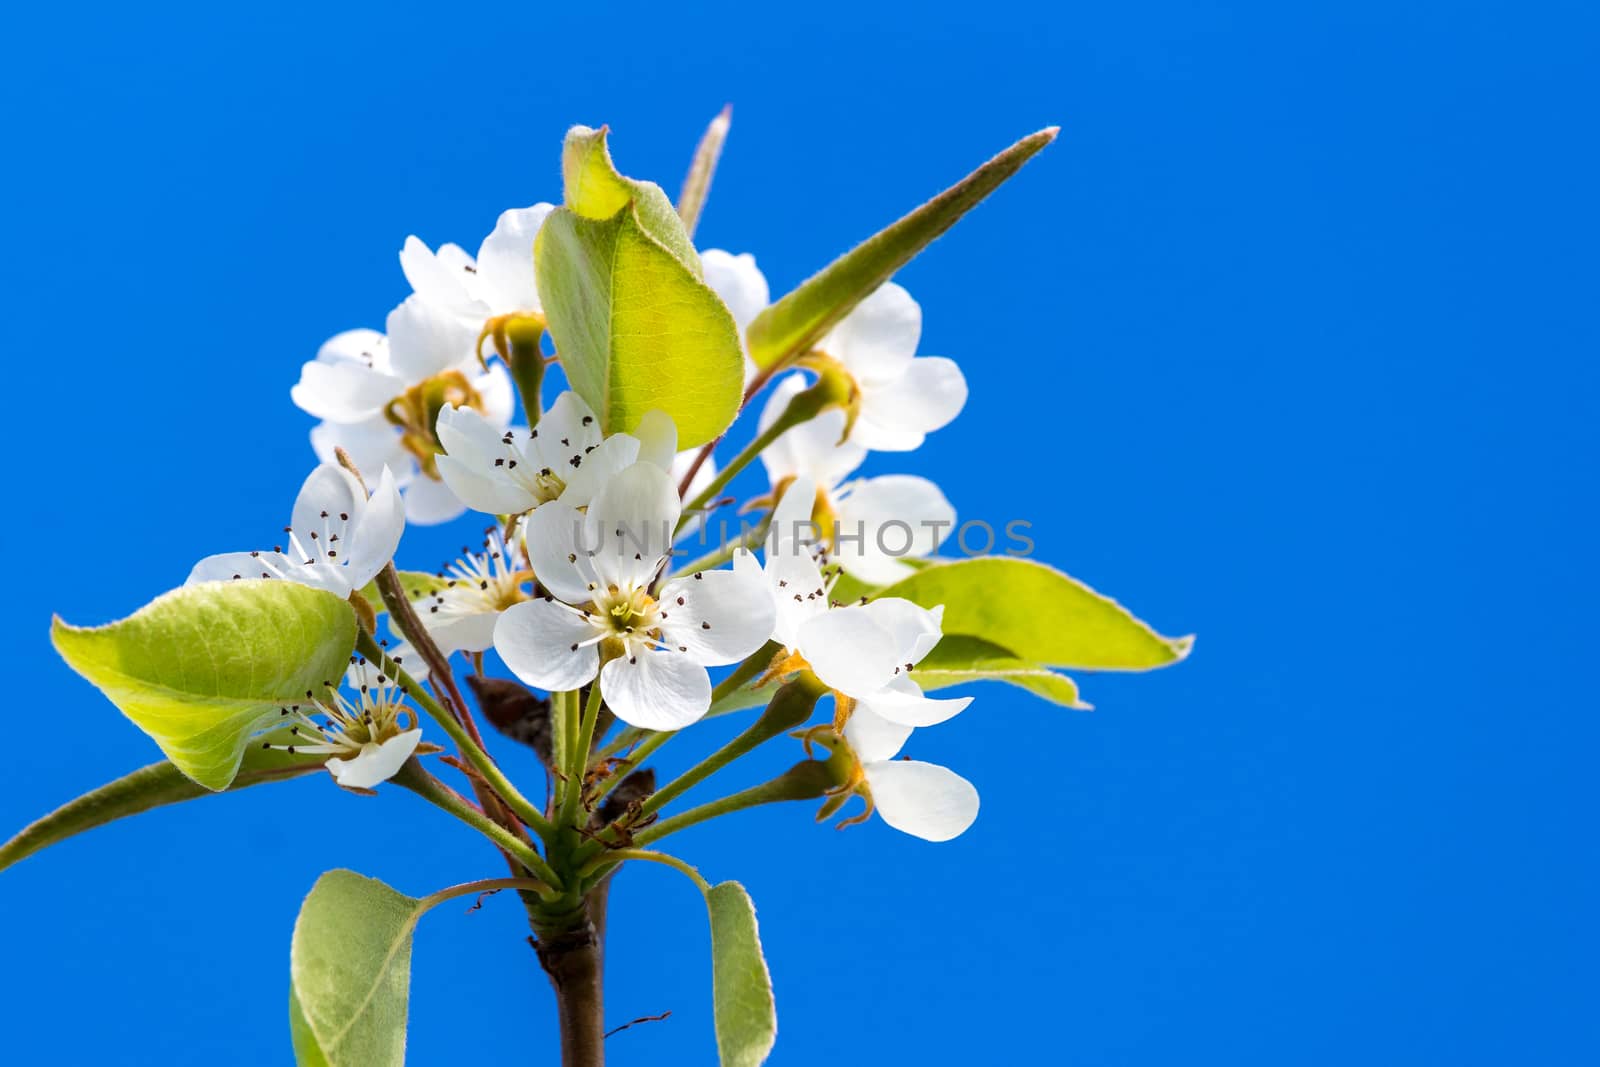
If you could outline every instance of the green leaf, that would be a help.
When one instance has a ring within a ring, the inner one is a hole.
[[[307,691],[341,679],[354,644],[356,625],[351,605],[333,594],[282,580],[243,580],[196,584],[165,594],[126,619],[95,628],[78,628],[54,619],[51,638],[60,655],[157,743],[171,762],[192,780],[212,791],[224,789],[233,781],[250,738],[285,704],[304,700]]]
[[[567,133],[562,159],[565,205],[576,214],[591,220],[609,219],[632,202],[642,229],[700,276],[702,269],[685,224],[665,192],[655,183],[626,178],[617,171],[612,161],[606,141],[608,130],[576,126]]]
[[[735,322],[718,296],[644,229],[636,201],[606,219],[587,219],[564,207],[551,212],[535,240],[536,274],[550,329],[571,386],[596,412],[606,433],[633,431],[647,412],[658,408],[675,420],[680,450],[703,444],[721,434],[736,416],[742,400],[742,356]]]
[[[135,814],[214,793],[189,779],[171,763],[163,761],[142,768],[76,798],[30,825],[0,847],[0,870],[60,841]],[[229,791],[306,774],[321,768],[325,757],[308,757],[252,745],[245,752],[240,770],[229,787]]]
[[[397,571],[397,575],[408,599],[415,603],[448,586],[452,582],[448,578],[424,572],[406,571]],[[381,615],[387,610],[377,587],[377,582],[375,578],[360,590],[360,594],[371,606],[375,614]]]
[[[762,953],[754,907],[742,885],[729,881],[711,888],[705,893],[711,924],[715,1028],[722,1067],[756,1067],[765,1060],[775,1043],[777,1023],[770,974]]]
[[[1023,138],[951,187],[843,255],[766,309],[750,325],[747,337],[751,358],[761,368],[776,366],[811,349],[849,311],[1019,169],[1057,135],[1054,126]]]
[[[724,107],[710,123],[698,144],[678,199],[677,210],[683,221],[686,233],[692,238],[709,192],[718,161],[731,123],[732,104]]]
[[[292,1045],[298,1067],[331,1067],[329,1060],[324,1056],[306,1019],[298,998],[291,983],[290,998],[290,1020]]]
[[[297,1060],[301,1067],[399,1067],[403,1065],[412,937],[416,922],[427,906],[423,902],[400,893],[381,882],[343,869],[323,874],[304,901],[294,929],[291,947],[291,1029]]]
[[[879,591],[874,597],[900,596],[926,607],[944,605],[943,632],[978,637],[1006,649],[1021,659],[1040,665],[1093,670],[1147,670],[1182,660],[1191,648],[1193,637],[1170,638],[1162,636],[1110,598],[1043,564],[1018,558],[985,557],[934,564]]]
[[[1053,703],[1084,710],[1091,707],[1080,700],[1077,686],[1071,679],[1042,666],[1017,657],[1004,648],[979,638],[949,633],[915,668],[911,676],[924,691],[933,691],[977,681],[1001,681],[1023,688]]]

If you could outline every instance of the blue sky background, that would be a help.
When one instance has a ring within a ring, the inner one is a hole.
[[[559,196],[557,152],[567,124],[610,122],[621,166],[675,189],[703,123],[731,99],[734,128],[700,233],[703,244],[753,252],[780,291],[1022,134],[1059,122],[1060,141],[899,277],[925,307],[924,352],[959,358],[973,387],[967,412],[912,459],[875,455],[868,470],[936,476],[965,518],[1031,519],[1039,555],[1121,599],[1167,633],[1200,633],[1193,659],[1163,673],[1083,679],[1095,713],[1071,713],[995,687],[951,725],[917,735],[916,755],[955,766],[983,791],[982,817],[957,843],[929,846],[874,824],[845,833],[812,827],[809,806],[770,809],[682,835],[676,850],[714,878],[743,880],[758,904],[780,1008],[777,1066],[848,1058],[929,1063],[1572,1064],[1597,1062],[1594,604],[1596,23],[1587,5],[1478,3],[1016,5],[996,3],[636,8],[487,5],[156,8],[65,4],[6,14],[0,61],[6,373],[14,474],[5,540],[11,741],[0,796],[5,831],[155,756],[153,746],[50,652],[47,619],[104,622],[179,584],[198,555],[269,543],[311,461],[305,417],[287,399],[299,364],[333,331],[380,322],[405,289],[395,255],[407,233],[475,246],[502,208]],[[494,855],[403,794],[363,802],[314,779],[169,809],[78,839],[0,875],[6,933],[0,1014],[15,1063],[287,1064],[287,942],[300,898],[323,869],[347,865],[413,893],[498,872]],[[510,899],[469,916],[449,905],[423,923],[414,966],[411,1063],[555,1063],[550,998]],[[614,892],[609,1018],[674,1013],[607,1043],[617,1065],[711,1062],[706,916],[692,888],[670,871],[629,870]],[[721,742],[738,724],[719,720],[662,752],[668,772]],[[403,563],[435,567],[463,534],[432,530],[408,538]],[[728,774],[740,786],[794,758],[785,750]],[[505,762],[531,780],[532,758],[506,747]]]

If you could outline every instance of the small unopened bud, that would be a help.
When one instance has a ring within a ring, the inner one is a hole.
[[[595,826],[608,825],[626,814],[631,807],[644,801],[656,789],[656,774],[654,769],[646,767],[628,774],[603,801],[594,819]]]
[[[517,682],[507,679],[467,675],[467,680],[475,695],[484,715],[500,733],[533,749],[548,771],[553,765],[552,731],[549,700],[536,695]]]

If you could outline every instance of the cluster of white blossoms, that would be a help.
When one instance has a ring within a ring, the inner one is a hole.
[[[977,791],[951,770],[896,757],[914,730],[947,720],[969,702],[926,698],[913,679],[916,665],[940,639],[941,612],[892,598],[841,607],[828,595],[841,570],[869,586],[887,585],[911,571],[905,559],[931,556],[955,526],[955,510],[934,482],[910,475],[852,478],[870,451],[907,452],[960,413],[967,386],[954,361],[917,355],[922,312],[905,290],[890,282],[867,297],[770,388],[757,429],[771,428],[816,374],[847,382],[850,402],[779,433],[761,453],[771,492],[753,502],[771,512],[763,562],[742,548],[723,555],[726,566],[673,576],[674,546],[708,509],[684,513],[717,470],[709,454],[679,453],[673,420],[653,411],[630,433],[607,433],[579,395],[562,391],[532,427],[512,425],[516,402],[504,332],[521,319],[544,326],[531,249],[551,204],[506,211],[474,255],[451,243],[434,250],[408,237],[399,258],[412,292],[387,317],[385,334],[362,328],[335,335],[303,369],[290,394],[300,408],[322,420],[310,434],[319,465],[299,493],[283,545],[207,558],[194,567],[190,582],[262,577],[288,579],[347,596],[360,593],[394,557],[405,522],[436,525],[472,510],[494,518],[478,553],[467,549],[425,589],[410,592],[419,621],[442,653],[493,651],[528,686],[559,693],[598,683],[605,703],[627,725],[650,731],[678,731],[704,716],[714,700],[710,669],[743,662],[772,644],[780,650],[761,673],[764,683],[807,669],[835,695],[831,747],[847,746],[855,762],[838,795],[861,795],[892,826],[933,841],[955,837],[976,818]],[[394,773],[415,746],[415,730],[399,731],[391,689],[373,689],[363,673],[354,705],[339,696],[314,703],[329,718],[323,727],[291,708],[309,739],[299,752],[326,752],[341,784],[369,786]],[[727,304],[741,335],[769,301],[769,288],[752,256],[708,250],[701,254],[705,280]],[[910,531],[903,551],[888,551],[879,532],[891,522]],[[756,393],[767,383],[746,355],[746,381]],[[376,478],[372,493],[343,463]]]

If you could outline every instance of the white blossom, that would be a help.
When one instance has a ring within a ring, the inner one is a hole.
[[[321,464],[308,476],[295,501],[290,524],[284,530],[286,543],[267,550],[225,553],[207,557],[195,565],[185,584],[206,581],[265,578],[280,578],[346,596],[368,584],[391,560],[404,530],[404,508],[391,471],[384,467],[370,499],[358,480],[349,472],[336,465]]]
[[[815,346],[815,350],[839,362],[854,380],[859,393],[859,410],[849,440],[872,450],[911,451],[922,445],[925,435],[948,424],[961,410],[967,398],[967,384],[956,362],[942,357],[915,357],[921,333],[921,308],[901,286],[888,282],[864,299]]]
[[[853,441],[841,442],[846,416],[842,410],[830,409],[780,435],[760,456],[775,492],[801,475],[813,481],[819,490],[813,512],[819,534],[832,559],[853,576],[873,586],[886,586],[913,572],[905,560],[932,556],[955,528],[956,510],[935,483],[923,477],[899,474],[850,479],[868,451]],[[803,377],[796,373],[779,381],[762,410],[760,428],[770,427],[805,386]]]
[[[283,706],[275,726],[287,728],[288,742],[262,742],[262,746],[300,754],[328,754],[326,766],[340,786],[367,790],[392,777],[416,750],[422,733],[394,681],[363,659],[353,657],[344,682],[355,693],[351,697],[331,686],[321,698],[308,693],[306,703]]]
[[[866,708],[858,707],[844,727],[844,736],[857,760],[863,782],[855,787],[867,799],[869,806],[893,828],[925,840],[943,842],[960,835],[975,821],[979,808],[979,793],[969,781],[942,765],[895,758],[912,733],[912,728],[892,722]]]
[[[613,475],[639,459],[640,441],[630,434],[604,435],[590,407],[573,391],[562,392],[534,429],[498,427],[470,407],[445,407],[440,411],[435,432],[444,451],[435,461],[445,484],[473,509],[494,515],[521,514],[556,499],[575,507],[585,507]]]
[[[706,667],[737,662],[764,645],[773,628],[774,605],[759,576],[740,570],[709,571],[661,583],[658,577],[667,562],[682,503],[669,473],[655,463],[641,460],[611,478],[582,514],[564,500],[545,503],[524,520],[524,539],[529,560],[545,597],[508,608],[495,628],[495,648],[512,671],[528,685],[553,691],[573,690],[599,676],[603,698],[617,716],[632,725],[655,730],[676,730],[700,718],[710,706],[711,687]]]

